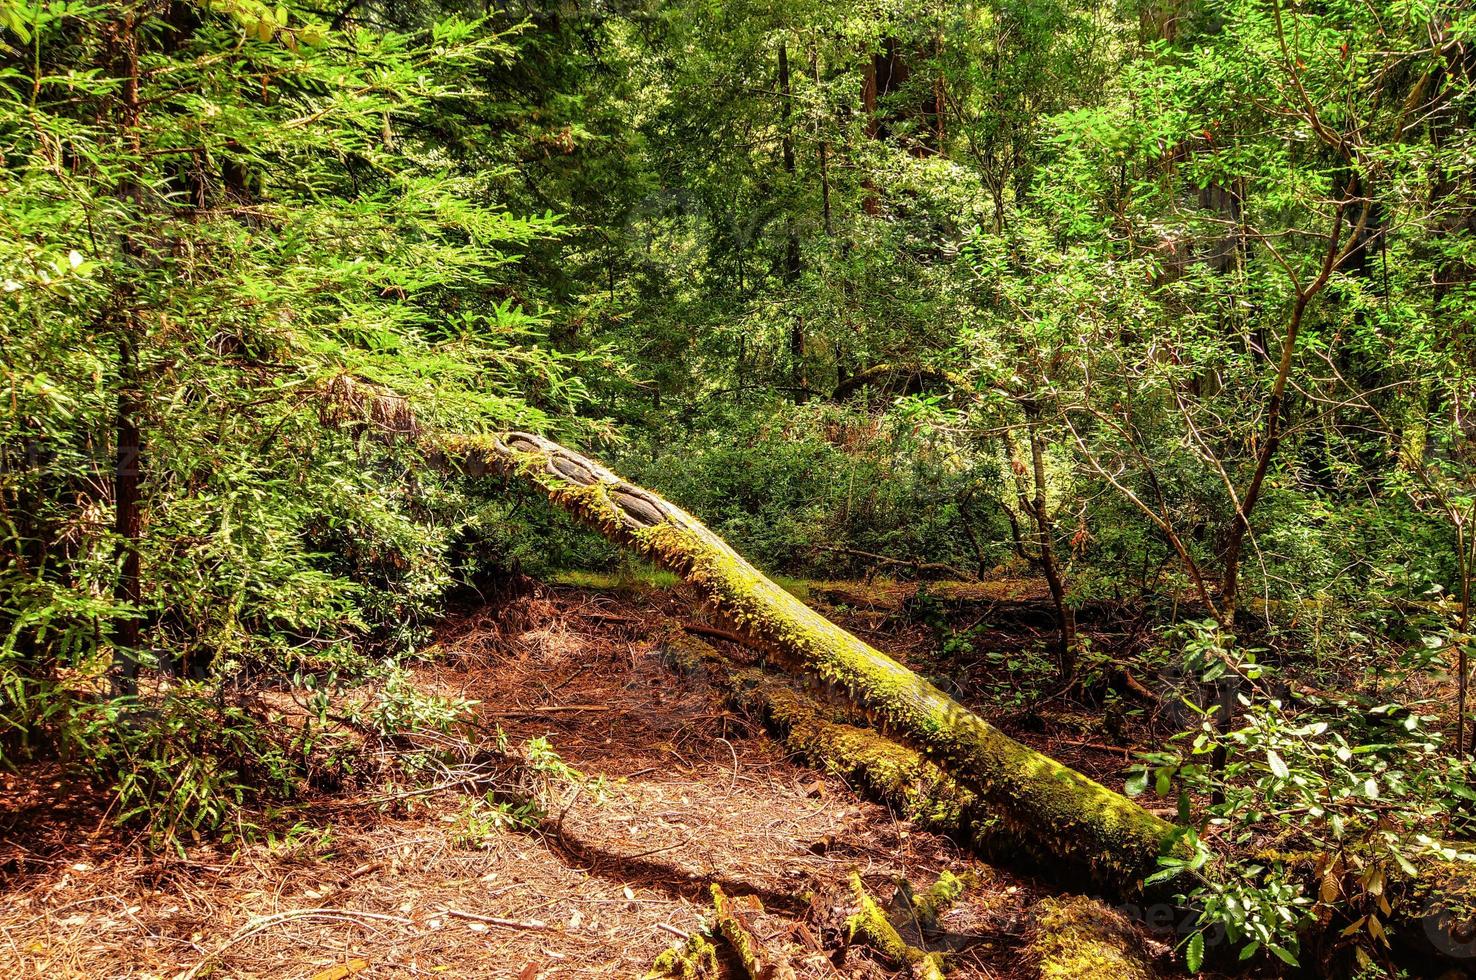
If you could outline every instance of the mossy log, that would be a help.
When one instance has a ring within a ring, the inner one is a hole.
[[[1010,738],[905,666],[819,615],[765,576],[691,515],[653,493],[627,481],[590,459],[534,434],[512,433],[499,436],[441,437],[436,448],[475,471],[490,469],[523,478],[559,507],[583,519],[613,541],[628,546],[698,587],[735,627],[821,681],[834,686],[870,714],[872,722],[925,752],[936,765],[978,796],[1038,858],[1054,866],[1072,866],[1119,892],[1135,891],[1176,838],[1173,826],[1117,793]]]
[[[729,944],[749,980],[795,980],[795,971],[783,957],[767,957],[746,916],[721,889],[716,883],[711,888],[714,913],[714,928]]]
[[[1016,847],[1029,852],[1043,867],[1072,876],[1084,871],[1111,893],[1124,896],[1140,890],[1143,879],[1157,870],[1158,860],[1179,838],[1175,827],[1119,794],[1003,734],[923,678],[814,611],[765,576],[691,515],[655,494],[625,480],[593,460],[536,435],[511,433],[502,435],[422,436],[422,445],[472,472],[494,471],[523,479],[558,507],[696,586],[740,632],[865,711],[872,725],[919,750],[942,773],[977,799]],[[1461,955],[1476,944],[1465,938],[1476,933],[1476,880],[1467,861],[1440,862],[1400,888],[1403,894],[1390,919],[1405,941],[1447,955]],[[1176,881],[1162,884],[1164,895],[1176,890]]]
[[[705,931],[693,934],[682,944],[670,947],[657,958],[643,980],[700,980],[718,977],[722,972],[714,939],[722,940],[731,951],[738,968],[747,980],[795,980],[795,971],[782,956],[767,956],[754,932],[747,915],[715,882],[709,887],[713,903],[712,921]]]
[[[1154,975],[1144,958],[1142,940],[1124,916],[1098,901],[1080,896],[1042,899],[1034,908],[1036,917],[1028,950],[1042,980],[1151,980]]]
[[[970,886],[976,883],[977,877],[971,871],[961,875],[956,875],[945,869],[934,883],[923,892],[912,897],[911,901],[913,913],[922,928],[935,928],[939,917],[951,908]]]

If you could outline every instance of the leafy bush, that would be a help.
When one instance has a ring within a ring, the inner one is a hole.
[[[1203,873],[1205,881],[1186,896],[1200,910],[1199,931],[1220,926],[1247,958],[1262,948],[1291,964],[1297,960],[1300,935],[1310,923],[1335,924],[1342,940],[1351,943],[1360,962],[1369,966],[1389,944],[1385,928],[1396,883],[1419,875],[1419,865],[1432,860],[1474,860],[1449,842],[1471,837],[1470,803],[1476,800],[1472,760],[1453,756],[1418,704],[1376,704],[1358,696],[1306,693],[1283,683],[1255,652],[1237,646],[1211,622],[1192,622],[1170,632],[1193,687],[1180,692],[1198,724],[1174,738],[1172,750],[1147,753],[1126,784],[1129,793],[1177,794],[1193,857],[1162,859],[1164,879],[1186,869]],[[1253,856],[1233,864],[1229,854]],[[1215,694],[1211,704],[1203,705],[1205,691]]]

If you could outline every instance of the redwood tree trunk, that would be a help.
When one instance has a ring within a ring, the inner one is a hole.
[[[781,40],[777,54],[781,121],[781,150],[782,164],[791,193],[795,187],[796,165],[791,128],[793,95],[786,43]],[[806,342],[803,319],[796,314],[791,321],[789,343],[791,362],[791,378],[792,394],[796,403],[802,403],[808,399],[808,381],[805,362]],[[785,218],[785,235],[784,282],[791,287],[798,281],[802,271],[799,237],[792,214]]]

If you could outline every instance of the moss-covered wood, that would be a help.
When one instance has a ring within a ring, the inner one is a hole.
[[[1151,980],[1153,974],[1144,955],[1143,942],[1123,916],[1098,901],[1080,896],[1044,899],[1034,907],[1036,915],[1029,950],[1041,980]]]
[[[715,883],[710,889],[713,901],[714,917],[714,930],[727,941],[746,976],[751,980],[795,980],[795,971],[783,957],[767,957],[745,914]]]
[[[970,871],[961,876],[945,869],[934,883],[921,893],[912,897],[912,911],[920,926],[927,928],[936,928],[938,918],[957,902],[968,888],[975,883],[976,876]]]
[[[438,448],[471,467],[490,468],[523,478],[561,508],[575,514],[616,542],[627,545],[700,588],[737,628],[795,662],[816,679],[836,687],[869,712],[874,723],[926,752],[941,769],[979,796],[1025,846],[1056,865],[1071,863],[1117,889],[1132,889],[1155,868],[1157,860],[1173,839],[1173,827],[1129,800],[1048,757],[1013,740],[901,664],[813,611],[758,571],[691,515],[591,460],[539,436],[515,432],[507,435],[442,438]]]
[[[747,913],[715,883],[709,888],[713,903],[712,921],[706,931],[693,934],[684,943],[670,947],[657,958],[643,980],[699,980],[718,977],[723,973],[714,939],[721,941],[729,948],[737,968],[747,980],[794,980],[796,973],[785,958],[767,956],[749,922]]]
[[[863,944],[876,952],[894,965],[907,967],[918,980],[944,980],[944,955],[939,952],[929,952],[908,944],[888,918],[881,907],[866,889],[858,873],[853,873],[850,882],[857,909],[848,919],[849,941],[854,944]]]
[[[643,980],[703,980],[717,977],[720,972],[716,949],[713,942],[698,932],[681,944],[670,947],[657,958]]]

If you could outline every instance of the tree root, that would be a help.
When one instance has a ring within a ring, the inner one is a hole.
[[[711,938],[720,938],[731,951],[747,980],[795,980],[796,974],[789,962],[781,956],[768,957],[749,920],[747,912],[740,903],[726,895],[718,884],[711,884],[710,890],[713,906],[713,921],[706,933],[695,933],[681,945],[669,948],[657,958],[644,980],[698,980],[719,975],[720,971],[716,947]]]
[[[1151,980],[1154,974],[1142,956],[1142,942],[1125,917],[1098,901],[1080,896],[1043,899],[1034,907],[1037,916],[1028,953],[1035,960],[1040,980]]]
[[[944,954],[937,952],[927,952],[906,942],[875,900],[867,891],[858,872],[852,872],[851,887],[859,909],[847,921],[850,942],[864,944],[895,965],[909,967],[918,980],[944,980]]]

